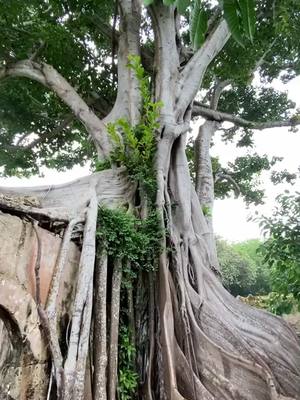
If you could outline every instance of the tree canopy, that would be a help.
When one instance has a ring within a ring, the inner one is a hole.
[[[3,78],[0,85],[1,141],[0,163],[3,175],[27,175],[39,173],[41,166],[62,170],[76,164],[82,164],[96,156],[95,150],[85,129],[53,91],[37,82],[23,79],[20,71],[15,73],[16,79],[4,76],[4,72],[20,61],[46,63],[53,66],[80,94],[92,110],[101,117],[105,117],[111,109],[116,97],[116,83],[118,23],[119,16],[112,1],[36,1],[24,2],[16,0],[7,4],[6,0],[0,2],[1,27],[1,41],[0,60]],[[223,50],[210,65],[206,72],[200,97],[194,104],[193,115],[220,122],[218,126],[225,140],[234,140],[238,146],[252,148],[252,130],[275,126],[289,126],[292,130],[299,122],[298,114],[286,93],[279,92],[266,84],[277,78],[287,81],[296,76],[300,71],[299,44],[294,38],[299,36],[299,3],[295,0],[276,2],[264,0],[256,2],[254,15],[254,2],[248,1],[249,13],[238,9],[239,2],[224,1],[219,17],[223,12],[233,34]],[[261,202],[263,193],[255,184],[256,175],[262,170],[270,168],[277,160],[259,156],[250,150],[246,157],[234,159],[229,167],[223,168],[219,163],[215,162],[216,186],[216,195],[222,197],[238,189],[248,202]],[[212,17],[219,8],[212,1],[167,1],[168,5],[175,3],[182,16],[178,30],[182,67],[191,58],[193,51],[213,29]],[[150,78],[154,76],[153,34],[149,17],[144,13],[141,27],[142,59]],[[213,91],[219,99],[217,107],[213,107],[212,100]],[[259,74],[261,83],[258,87],[253,80],[254,74]],[[233,122],[232,127],[228,128],[224,121]],[[190,34],[186,33],[190,23]]]

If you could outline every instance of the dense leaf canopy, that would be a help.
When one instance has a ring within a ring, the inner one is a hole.
[[[18,0],[10,2],[0,0],[0,65],[5,68],[17,61],[29,59],[50,64],[62,74],[101,118],[107,115],[114,102],[116,94],[116,52],[118,32],[118,11],[113,2],[104,1],[58,0],[41,1],[33,0],[25,2]],[[261,0],[256,2],[256,25],[252,11],[230,9],[231,2],[224,2],[222,11],[230,27],[233,36],[219,55],[212,63],[206,73],[202,90],[199,95],[200,103],[205,107],[209,107],[209,97],[217,83],[226,81],[230,83],[221,94],[218,110],[255,122],[277,121],[288,120],[295,114],[294,105],[287,97],[286,93],[280,93],[266,84],[279,77],[285,81],[294,78],[300,71],[300,43],[295,38],[300,36],[300,6],[297,0],[286,0],[279,2]],[[0,84],[0,148],[1,175],[27,175],[40,172],[42,166],[59,169],[69,168],[76,164],[82,164],[95,157],[95,151],[84,128],[55,94],[37,83],[23,78],[4,78]],[[182,65],[187,60],[213,28],[211,17],[218,7],[213,1],[167,1],[165,5],[174,3],[181,14],[181,27]],[[269,169],[273,161],[250,154],[244,158],[235,160],[227,171],[238,184],[247,201],[261,202],[262,192],[250,190],[258,173],[264,169]],[[152,78],[153,34],[150,21],[145,10],[141,27],[142,58],[146,69]],[[252,147],[252,130],[235,124],[231,128],[223,129],[224,140],[235,140],[238,146]],[[223,196],[236,189],[233,184],[220,181],[216,187],[217,195]],[[258,86],[253,82],[254,72],[259,74],[262,83]],[[186,34],[189,24],[191,34]],[[254,8],[250,0],[247,6]]]

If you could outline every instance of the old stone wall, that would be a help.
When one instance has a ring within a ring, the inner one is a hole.
[[[38,244],[36,235],[31,222],[9,214],[0,212],[0,398],[24,400],[32,399],[39,400],[45,399],[48,385],[47,376],[50,367],[49,356],[40,324],[35,301],[35,267],[37,258]],[[52,277],[62,241],[61,237],[39,227],[37,232],[41,242],[40,290],[42,305],[46,304]],[[57,306],[58,314],[62,317],[60,322],[62,329],[66,326],[71,310],[71,306],[73,298],[80,253],[76,245],[71,243],[68,262],[66,266],[61,284]]]

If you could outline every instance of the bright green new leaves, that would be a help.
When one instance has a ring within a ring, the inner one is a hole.
[[[159,126],[158,122],[160,110],[162,106],[162,102],[151,102],[151,93],[149,89],[149,79],[145,74],[140,58],[136,56],[129,56],[128,68],[134,71],[139,82],[140,91],[142,99],[141,119],[138,125],[133,126],[125,119],[120,119],[114,123],[108,124],[107,128],[110,136],[114,144],[114,149],[110,156],[112,163],[116,165],[125,165],[131,179],[141,185],[142,189],[149,198],[155,198],[156,191],[155,174],[153,168],[156,145],[155,134]]]
[[[192,44],[193,49],[196,50],[201,47],[205,39],[205,35],[207,30],[207,17],[206,13],[201,4],[201,0],[195,0],[194,6],[191,13],[190,35],[190,39]]]
[[[233,37],[240,45],[244,46],[243,41],[245,37],[253,41],[253,37],[254,33],[256,20],[255,15],[255,5],[254,0],[223,0],[223,7],[224,17],[228,25]]]

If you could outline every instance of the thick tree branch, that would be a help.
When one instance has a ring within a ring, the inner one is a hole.
[[[109,24],[105,23],[99,16],[93,16],[89,18],[92,23],[97,30],[108,40],[114,45],[117,50],[118,48],[120,35],[120,31],[116,30],[113,34],[113,27]],[[149,48],[145,46],[141,45],[141,57],[143,65],[145,69],[148,73],[153,73],[153,66],[154,56],[153,51]]]
[[[220,97],[224,89],[229,85],[230,85],[231,81],[232,80],[228,79],[223,81],[217,82],[213,90],[210,101],[210,108],[213,108],[211,109],[216,110],[219,102]]]
[[[230,36],[229,28],[224,20],[222,20],[213,32],[209,36],[203,45],[194,55],[187,64],[181,74],[180,80],[177,89],[176,97],[178,98],[177,107],[178,113],[185,111],[196,95],[201,85],[203,77],[208,66],[223,48]]]
[[[166,7],[161,4],[155,4],[155,6],[151,6],[149,9],[155,36],[155,42],[156,46],[155,51],[156,86],[155,90],[156,100],[162,101],[163,105],[162,113],[164,119],[169,118],[172,114],[173,120],[168,123],[175,124],[174,115],[175,98],[174,94],[178,77],[179,63],[179,56],[176,43],[176,24],[174,12],[174,7]]]
[[[30,60],[23,60],[17,62],[14,64],[0,70],[0,79],[6,77],[25,77],[37,81],[57,94],[65,104],[69,106],[78,119],[83,123],[93,140],[100,157],[108,156],[110,152],[110,143],[106,131],[105,124],[99,119],[71,85],[51,66],[45,63],[37,63]]]
[[[138,0],[119,0],[120,20],[120,25],[118,47],[118,91],[116,101],[111,111],[103,121],[106,123],[113,122],[122,117],[127,118],[132,125],[135,125],[139,120],[141,97],[140,99],[139,83],[135,73],[132,69],[128,68],[129,56],[140,55],[140,38],[139,34],[141,14],[141,8]]]
[[[197,102],[195,102],[193,106],[193,110],[192,117],[201,116],[209,120],[213,120],[217,122],[231,122],[236,125],[242,127],[253,129],[261,130],[270,128],[283,127],[294,127],[300,125],[300,118],[295,117],[285,120],[261,122],[250,121],[234,115],[227,113],[211,109],[204,106]]]

